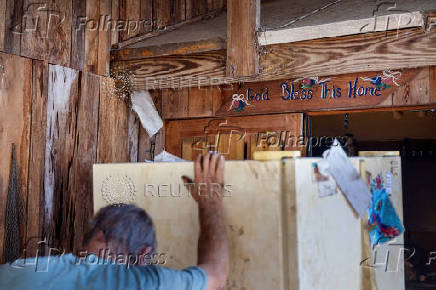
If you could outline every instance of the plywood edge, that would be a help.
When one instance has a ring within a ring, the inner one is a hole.
[[[283,252],[284,260],[283,267],[284,289],[299,289],[299,278],[298,255],[298,246],[297,215],[296,198],[295,169],[296,163],[294,159],[290,158],[282,160],[282,173],[281,177],[282,191],[282,220],[283,242]]]
[[[414,12],[379,16],[376,22],[373,17],[369,18],[354,20],[349,20],[318,25],[292,28],[277,30],[267,30],[259,34],[258,41],[261,46],[274,44],[295,42],[314,39],[336,37],[375,32],[379,32],[403,29],[405,28],[420,27],[424,27],[424,15],[418,11]],[[407,19],[410,21],[403,21]]]

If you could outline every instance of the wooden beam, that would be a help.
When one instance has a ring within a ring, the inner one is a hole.
[[[412,68],[421,66],[436,65],[436,32],[426,33],[421,28],[412,28],[398,31],[382,32],[341,37],[312,40],[294,43],[272,45],[265,47],[266,55],[260,59],[260,64],[262,69],[261,78],[266,79],[335,75],[347,73],[370,71],[378,71],[388,69]]]
[[[225,66],[226,52],[221,50],[183,55],[172,55],[161,57],[123,61],[114,61],[112,65],[132,72],[135,76],[135,85],[137,89],[169,88],[217,85],[227,83],[259,81],[318,76],[330,76],[349,73],[420,67],[432,65],[436,65],[436,29],[427,33],[417,27],[398,31],[372,33],[334,38],[311,40],[288,44],[277,44],[263,47],[264,54],[260,59],[261,72],[257,76],[247,77],[226,77]]]
[[[258,71],[258,60],[256,40],[256,32],[260,23],[260,0],[228,0],[227,3],[227,67],[226,65],[227,76],[235,77],[246,76],[254,76]]]
[[[134,60],[171,55],[185,55],[198,53],[203,52],[208,52],[218,50],[222,50],[226,48],[226,43],[225,39],[221,38],[215,38],[211,39],[189,42],[167,44],[143,47],[133,48],[127,48],[116,50],[111,51],[111,59],[114,61],[119,61]]]

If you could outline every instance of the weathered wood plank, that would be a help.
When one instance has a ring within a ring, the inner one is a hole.
[[[112,0],[111,3],[111,18],[114,20],[118,20],[122,19],[120,17],[121,10],[120,12],[120,1],[122,0]],[[117,29],[112,29],[111,27],[111,45],[113,45],[119,42],[120,37],[119,32]]]
[[[20,55],[21,45],[21,39],[23,27],[22,23],[23,17],[23,0],[11,1],[13,0],[2,0],[7,3],[1,5],[5,7],[4,13],[5,13],[4,23],[3,46],[3,51],[11,54]]]
[[[89,225],[89,221],[93,215],[93,197],[91,189],[92,187],[92,165],[96,162],[99,100],[99,83],[100,77],[89,73],[83,73],[81,80],[81,93],[77,105],[77,120],[74,141],[74,150],[70,166],[69,185],[68,189],[70,197],[63,206],[63,213],[65,225],[63,240],[71,242],[68,248],[75,252],[82,249],[82,242]]]
[[[167,119],[184,118],[188,117],[188,110],[189,94],[188,89],[170,90],[162,90],[162,118]]]
[[[0,3],[0,51],[4,51],[5,32],[6,26],[6,0],[1,0]]]
[[[404,85],[397,90],[393,92],[393,106],[423,105],[428,105],[430,102],[429,89],[430,79],[429,80],[430,67],[425,68],[421,69],[414,79]]]
[[[102,76],[100,84],[100,99],[99,112],[98,139],[97,162],[101,163],[114,162],[127,162],[130,160],[129,147],[129,109],[124,101],[124,100],[114,97],[106,87],[107,81]]]
[[[186,6],[185,0],[171,0],[170,3],[170,7],[171,23],[178,23],[184,21],[186,18],[185,4]]]
[[[167,25],[171,25],[171,12],[170,1],[164,1],[154,0],[153,13],[153,29],[156,30],[162,29],[166,27]]]
[[[90,72],[97,73],[98,69],[98,52],[99,42],[98,35],[99,37],[98,29],[85,29],[85,41],[84,64],[84,72]],[[99,11],[100,5],[99,7],[100,0],[86,0],[86,18],[91,20],[98,21],[100,13]]]
[[[190,88],[188,91],[188,117],[209,117],[213,115],[213,96],[211,92],[213,88],[211,86],[206,88],[199,89],[197,88]],[[170,106],[174,104],[170,103],[165,106]]]
[[[45,156],[44,189],[44,200],[45,204],[44,213],[44,227],[43,232],[50,242],[50,246],[62,246],[67,250],[71,249],[70,241],[65,239],[68,229],[64,228],[67,222],[63,213],[64,206],[68,205],[71,195],[68,187],[70,176],[69,176],[74,156],[78,114],[77,110],[79,95],[78,97],[79,74],[76,70],[56,65],[49,65],[49,75],[47,105],[47,118]]]
[[[128,39],[132,37],[136,36],[140,33],[139,22],[138,22],[141,16],[141,1],[139,0],[126,0],[126,18],[124,18],[132,24],[128,25],[127,31],[123,31],[123,39]]]
[[[45,61],[32,60],[33,69],[32,74],[32,92],[31,99],[32,105],[30,139],[30,154],[29,167],[31,170],[29,173],[28,187],[27,218],[27,229],[26,233],[27,239],[27,246],[26,248],[28,256],[35,256],[38,248],[37,242],[43,240],[44,206],[44,170],[45,162],[47,105],[48,83],[48,65]]]
[[[86,16],[86,0],[78,0],[76,1],[72,1],[72,24],[71,47],[71,60],[70,64],[73,69],[84,71],[85,51],[85,35],[86,25],[80,24],[84,21],[80,18]]]
[[[48,12],[45,5],[39,1],[35,0],[23,0],[23,21],[22,26],[23,32],[21,42],[21,56],[30,57],[28,58],[43,60],[47,59],[48,55],[48,31],[47,27],[48,17]]]
[[[436,66],[431,66],[430,69],[429,84],[430,82],[429,86],[430,102],[432,103],[436,103]]]
[[[329,76],[350,73],[419,67],[431,65],[436,65],[436,32],[426,33],[419,29],[412,28],[393,32],[373,33],[327,39],[312,40],[289,44],[281,44],[264,47],[266,52],[260,59],[261,73],[255,77],[237,78],[225,78],[225,67],[226,51],[214,51],[188,55],[173,55],[140,60],[124,61],[113,61],[114,66],[122,64],[125,69],[132,71],[135,75],[135,82],[137,89],[182,87],[202,85],[218,84],[242,81],[261,81],[279,79],[319,76]]]
[[[72,0],[53,0],[48,6],[50,8],[48,15],[49,18],[47,27],[48,31],[47,35],[48,39],[48,49],[47,60],[51,63],[70,67],[71,52],[72,24]]]
[[[97,58],[98,62],[97,75],[109,75],[110,50],[111,44],[111,32],[110,28],[106,29],[105,27],[100,27],[98,31],[98,54]],[[100,16],[106,17],[106,15],[110,18],[111,10],[111,0],[99,0],[99,10]]]
[[[116,61],[121,60],[125,61],[128,60],[135,60],[154,57],[169,55],[180,55],[193,54],[203,52],[218,50],[222,50],[226,48],[226,43],[225,39],[221,38],[214,38],[210,39],[192,42],[188,42],[176,43],[152,46],[143,47],[135,48],[127,48],[116,50],[111,51],[111,59]]]
[[[0,65],[2,65],[0,89],[0,131],[1,135],[0,144],[0,153],[5,157],[0,159],[0,168],[5,169],[0,171],[0,191],[3,193],[8,193],[9,174],[11,165],[11,149],[12,143],[16,144],[17,161],[19,173],[21,192],[24,204],[27,204],[29,163],[31,101],[32,60],[16,56],[0,53]],[[1,194],[0,197],[0,221],[4,226],[5,218],[6,202],[7,194]],[[3,225],[0,228],[0,263],[4,262],[3,261],[5,229]],[[26,217],[20,227],[22,247],[26,238],[25,227]]]
[[[256,43],[256,32],[260,22],[260,0],[228,0],[227,7],[227,59],[226,68],[227,76],[235,77],[248,76],[254,76],[258,71],[258,57]]]
[[[420,28],[412,28],[398,31],[375,33],[360,35],[313,40],[294,43],[273,45],[265,47],[267,54],[259,60],[262,69],[261,78],[266,79],[288,77],[301,77],[335,75],[347,73],[391,69],[409,68],[432,65],[436,63],[436,33],[424,33]]]
[[[140,19],[145,21],[143,25],[140,28],[139,34],[141,34],[152,31],[153,25],[152,23],[153,19],[153,0],[142,0],[140,4]]]
[[[118,66],[123,66],[123,68],[132,72],[135,76],[135,87],[139,90],[145,89],[147,90],[161,88],[168,88],[191,87],[201,85],[210,85],[211,81],[216,81],[216,83],[222,83],[225,78],[225,50],[221,51],[205,52],[199,54],[170,56],[128,61],[117,61],[110,63],[114,70]]]

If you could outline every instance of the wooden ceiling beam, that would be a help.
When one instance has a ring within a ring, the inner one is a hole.
[[[257,37],[256,33],[260,24],[260,0],[227,0],[227,50],[226,73],[227,76],[231,77],[254,76],[258,71]]]
[[[436,65],[436,28],[426,31],[421,28],[410,28],[397,31],[380,32],[333,38],[311,40],[287,44],[278,44],[262,47],[263,53],[259,61],[261,71],[257,75],[244,77],[226,77],[226,50],[220,50],[182,55],[172,55],[142,59],[112,61],[112,67],[116,69],[129,70],[135,77],[135,89],[155,89],[219,85],[228,83],[258,81],[317,76],[330,76],[348,73],[371,71],[382,71],[388,69],[395,69],[410,68]]]

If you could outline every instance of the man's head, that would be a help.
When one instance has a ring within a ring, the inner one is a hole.
[[[102,250],[109,248],[111,252],[118,254],[123,254],[144,255],[154,253],[157,245],[155,231],[151,218],[147,214],[144,210],[132,205],[120,204],[115,205],[111,205],[101,209],[93,219],[90,231],[85,235],[84,244],[89,252],[93,252],[97,254]]]

